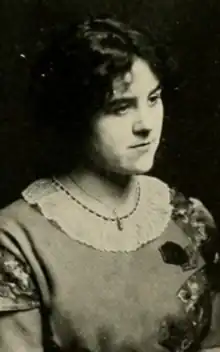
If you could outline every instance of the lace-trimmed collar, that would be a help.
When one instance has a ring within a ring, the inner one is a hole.
[[[43,179],[36,181],[26,188],[22,193],[24,200],[34,207],[35,205],[47,219],[57,226],[67,235],[78,242],[102,251],[115,252],[127,252],[136,250],[147,243],[162,235],[169,222],[172,212],[172,208],[170,200],[170,190],[168,186],[157,178],[142,175],[139,179],[141,190],[140,202],[136,212],[124,222],[124,230],[119,233],[114,223],[106,221],[86,212],[63,192],[62,190],[58,189],[51,179]]]

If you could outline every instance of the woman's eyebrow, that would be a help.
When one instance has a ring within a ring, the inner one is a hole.
[[[136,106],[137,104],[137,98],[132,96],[130,97],[126,97],[114,98],[110,101],[109,105],[112,106],[114,106],[118,104],[128,104],[132,106]]]
[[[126,105],[127,107],[136,108],[137,106],[137,98],[133,97],[121,97],[119,98],[114,98],[106,104],[106,105],[104,109],[105,113],[109,113],[114,111],[114,109],[120,108],[120,106]]]
[[[160,83],[158,83],[156,87],[152,89],[149,93],[149,96],[156,93],[157,92],[162,90],[162,87]]]

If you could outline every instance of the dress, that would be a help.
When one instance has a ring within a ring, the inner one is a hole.
[[[213,218],[200,201],[186,198],[175,190],[169,188],[161,181],[148,176],[140,178],[141,192],[140,203],[135,213],[128,219],[124,221],[124,230],[111,235],[115,224],[100,225],[105,222],[82,209],[47,180],[38,181],[30,186],[23,194],[23,198],[1,211],[0,224],[1,231],[0,238],[0,309],[3,313],[0,318],[0,349],[4,352],[26,351],[31,352],[42,352],[45,344],[50,352],[54,349],[65,351],[109,351],[194,352],[220,345],[220,241]],[[58,207],[57,200],[61,200]]]

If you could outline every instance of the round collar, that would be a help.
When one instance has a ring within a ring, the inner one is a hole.
[[[36,181],[27,187],[22,193],[23,198],[32,206],[37,207],[42,214],[44,216],[66,234],[66,235],[82,244],[89,246],[102,251],[113,252],[127,252],[136,250],[142,246],[162,235],[170,220],[172,211],[172,207],[170,203],[170,190],[167,184],[156,178],[148,176],[140,176],[139,181],[141,189],[140,203],[135,213],[130,217],[124,221],[124,227],[123,231],[118,231],[114,223],[106,221],[105,220],[87,212],[68,197],[66,193],[56,187],[51,179],[41,179]]]

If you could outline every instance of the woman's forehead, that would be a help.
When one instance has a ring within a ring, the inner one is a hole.
[[[122,77],[116,77],[113,82],[113,98],[115,99],[123,97],[138,95],[143,93],[147,94],[153,91],[157,88],[159,89],[159,81],[150,68],[147,62],[139,58],[134,61],[130,72],[128,72]]]

